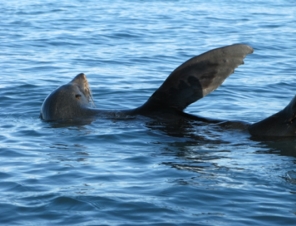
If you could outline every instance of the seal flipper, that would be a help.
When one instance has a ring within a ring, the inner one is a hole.
[[[235,68],[242,64],[245,56],[253,52],[253,49],[249,46],[241,44],[236,44],[212,50],[190,59],[181,65],[172,72],[164,82],[153,94],[143,106],[138,109],[143,112],[161,109],[173,109],[178,111],[182,111],[189,105],[205,96],[217,88],[229,75],[233,73]]]
[[[263,120],[253,124],[249,126],[248,130],[252,136],[253,137],[257,138],[261,138],[284,137],[296,137],[296,94],[295,96],[292,100],[284,109],[273,115]]]

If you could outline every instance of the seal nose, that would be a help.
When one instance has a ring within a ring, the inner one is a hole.
[[[84,73],[81,73],[79,74],[73,79],[77,79],[75,78],[80,79],[84,79],[85,81],[86,77]]]
[[[83,73],[81,73],[77,75],[72,79],[73,80],[69,83],[84,84],[87,80],[86,75]]]

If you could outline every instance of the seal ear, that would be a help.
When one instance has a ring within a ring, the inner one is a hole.
[[[253,52],[253,49],[249,46],[241,44],[236,44],[212,50],[190,59],[181,65],[172,72],[164,82],[154,93],[142,107],[150,109],[153,108],[172,108],[181,111],[183,111],[187,106],[210,93],[223,83],[223,82],[229,75],[233,73],[235,68],[242,64],[245,56]]]

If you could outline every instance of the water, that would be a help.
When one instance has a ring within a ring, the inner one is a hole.
[[[256,122],[282,109],[295,95],[296,10],[294,1],[283,0],[271,1],[160,1],[125,1],[121,0],[109,1],[1,1],[0,28],[1,49],[0,54],[1,75],[0,88],[1,99],[0,126],[0,225],[296,225],[296,172],[295,167],[296,145],[294,141],[259,142],[251,140],[248,134],[239,131],[223,130],[204,125],[183,128],[152,125],[145,119],[119,121],[100,119],[88,125],[76,126],[55,126],[39,120],[39,110],[44,99],[53,89],[71,80],[76,74],[84,72],[89,80],[97,108],[105,109],[129,109],[142,105],[173,69],[189,58],[211,49],[234,43],[245,43],[251,45],[255,50],[226,82],[213,93],[189,107],[187,112],[212,118]]]

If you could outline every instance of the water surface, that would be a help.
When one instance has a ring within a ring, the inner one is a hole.
[[[224,130],[208,125],[193,125],[183,129],[152,124],[140,117],[134,120],[112,120],[100,119],[88,125],[68,126],[58,126],[42,122],[39,118],[40,106],[47,95],[57,87],[69,81],[77,74],[82,72],[86,74],[90,82],[96,106],[102,109],[128,109],[141,106],[172,70],[189,58],[211,49],[235,43],[244,43],[252,46],[256,51],[217,90],[188,108],[186,112],[207,117],[229,120],[241,120],[252,123],[278,111],[288,104],[295,94],[296,10],[294,1],[283,0],[271,1],[164,1],[160,0],[150,1],[117,0],[113,1],[17,1],[1,2],[0,27],[1,50],[0,55],[1,75],[0,88],[1,99],[0,128],[0,221],[2,225],[278,225],[296,225],[296,173],[295,169],[296,145],[295,141],[277,141],[263,142],[251,140],[247,133],[235,130]]]

